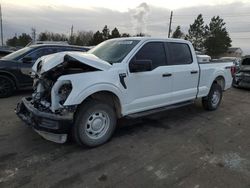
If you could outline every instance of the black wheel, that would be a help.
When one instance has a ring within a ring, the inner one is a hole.
[[[15,85],[13,80],[10,78],[9,77],[0,75],[0,98],[3,98],[8,97],[12,95],[15,89]]]
[[[220,85],[215,83],[211,86],[211,88],[209,93],[207,97],[202,98],[202,102],[203,106],[206,110],[210,110],[211,111],[216,110],[219,106],[221,102],[222,96],[222,89]]]
[[[105,103],[96,101],[94,100],[89,100],[82,105],[77,113],[75,118],[75,122],[74,126],[72,130],[72,135],[76,142],[81,145],[85,145],[91,147],[99,146],[99,145],[103,144],[108,141],[111,137],[115,129],[116,125],[116,117],[115,112],[113,107]]]

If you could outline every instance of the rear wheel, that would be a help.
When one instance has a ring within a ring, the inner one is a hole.
[[[8,97],[12,95],[15,89],[15,85],[13,80],[10,78],[6,76],[0,75],[0,98],[3,98]]]
[[[73,132],[73,136],[77,143],[81,145],[85,145],[90,147],[94,147],[103,144],[108,141],[111,137],[115,129],[116,125],[116,117],[115,112],[113,107],[105,103],[93,100],[90,100],[83,104],[80,108],[76,115],[75,123],[72,132]]]
[[[210,110],[211,111],[216,110],[219,106],[221,102],[222,96],[222,89],[220,85],[216,83],[214,83],[211,87],[209,94],[206,97],[202,98],[202,102],[203,106],[206,110]]]

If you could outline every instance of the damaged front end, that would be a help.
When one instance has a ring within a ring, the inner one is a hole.
[[[236,74],[233,81],[233,86],[242,88],[246,88],[250,89],[250,70],[242,70]]]
[[[48,140],[58,143],[62,143],[66,142],[68,134],[73,124],[74,120],[74,114],[77,108],[77,105],[64,105],[73,88],[73,86],[70,80],[64,80],[58,79],[62,76],[94,71],[100,71],[100,69],[81,62],[78,57],[79,55],[74,56],[71,54],[63,53],[52,56],[44,57],[38,60],[34,65],[33,69],[34,71],[32,75],[34,82],[33,86],[34,90],[32,96],[27,98],[23,98],[20,103],[19,102],[16,109],[16,113],[20,119],[30,126],[43,137]],[[53,59],[55,61],[53,64]],[[49,63],[51,64],[49,68]]]

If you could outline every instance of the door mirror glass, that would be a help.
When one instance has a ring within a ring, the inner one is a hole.
[[[28,56],[26,58],[25,56],[22,60],[22,62],[27,64],[31,64],[33,59],[31,58],[33,57]]]
[[[152,61],[150,60],[134,60],[130,62],[129,66],[130,72],[140,72],[151,71],[152,69]]]

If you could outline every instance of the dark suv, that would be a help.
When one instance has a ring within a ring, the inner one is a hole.
[[[42,44],[38,45],[33,45],[23,48],[4,57],[0,59],[0,98],[11,96],[15,90],[17,90],[31,87],[33,82],[32,78],[30,76],[31,69],[36,60],[42,56],[43,56],[59,52],[68,51],[81,51],[83,52],[88,51],[88,48],[79,46],[66,45],[50,44]]]

